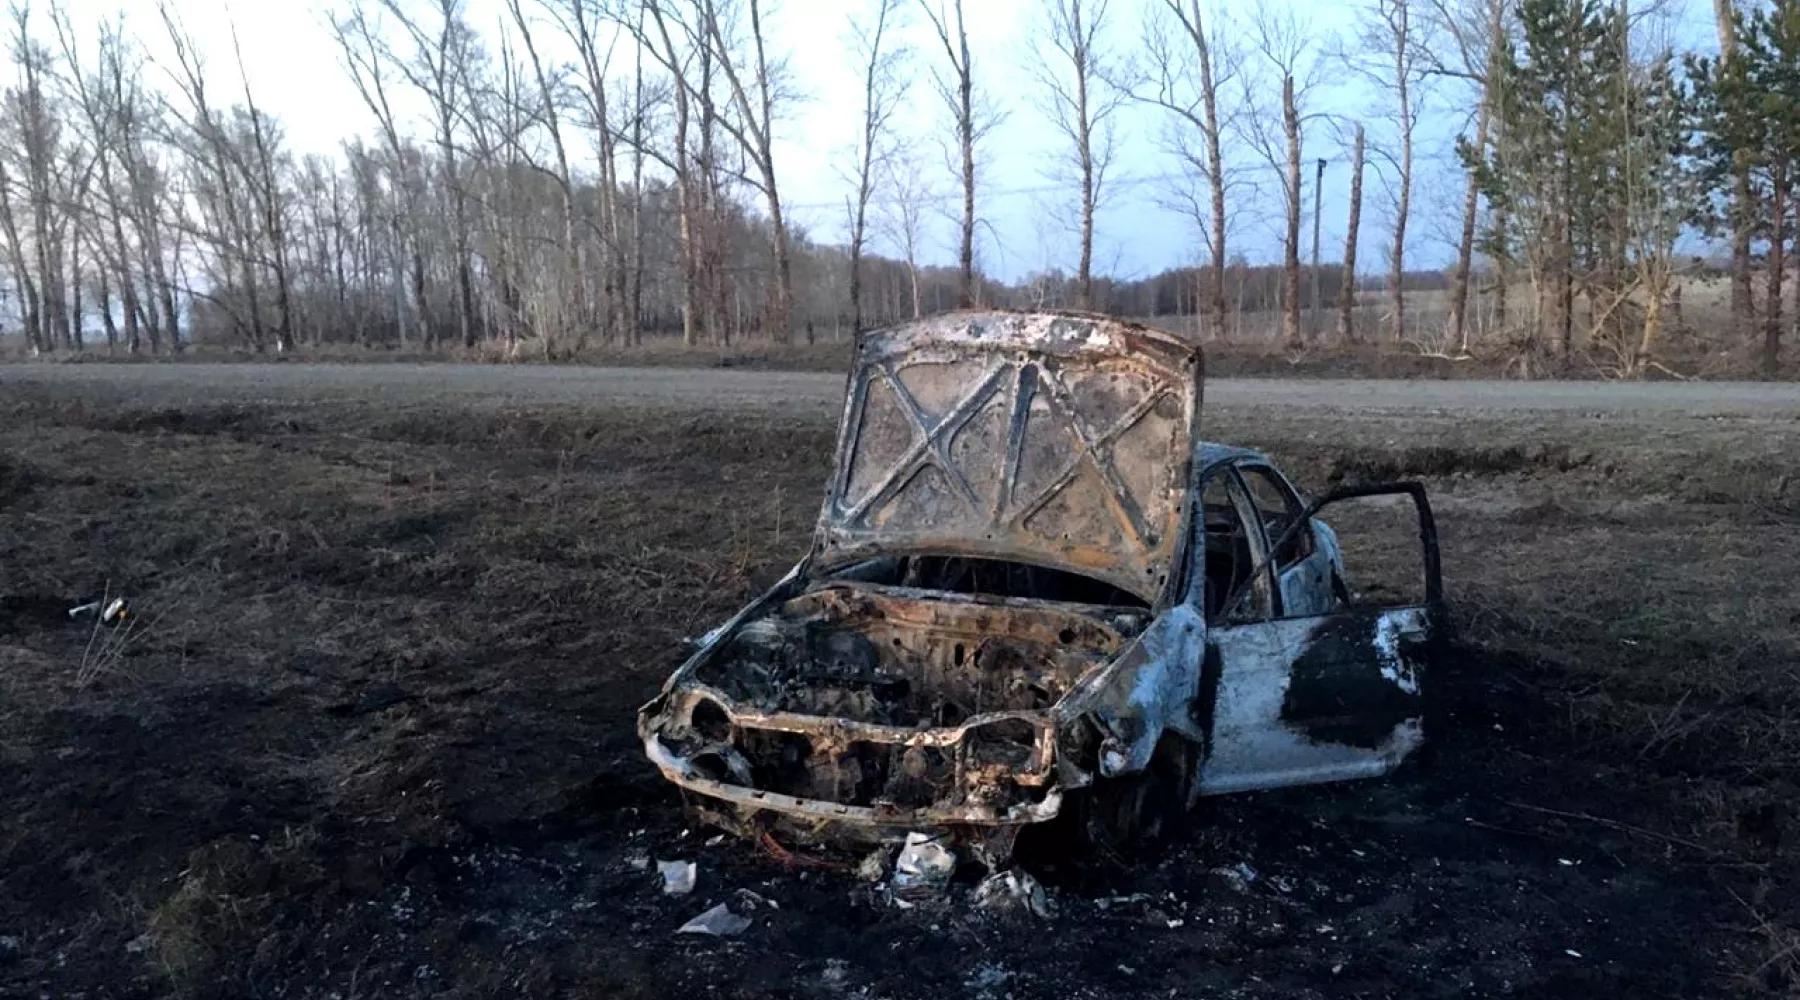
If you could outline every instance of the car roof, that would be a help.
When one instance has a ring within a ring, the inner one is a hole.
[[[1253,460],[1273,465],[1265,454],[1251,449],[1209,441],[1201,441],[1196,444],[1196,455],[1199,465],[1203,469],[1224,463],[1240,460]]]

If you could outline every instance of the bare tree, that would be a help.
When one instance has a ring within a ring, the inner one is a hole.
[[[727,36],[721,9],[729,10],[729,0],[701,0],[706,30],[711,42],[719,71],[723,74],[740,117],[737,122],[721,116],[718,123],[736,139],[758,171],[752,182],[765,197],[769,214],[774,258],[774,278],[766,323],[774,339],[781,344],[789,340],[792,305],[792,267],[789,235],[783,213],[774,159],[774,127],[777,110],[787,97],[782,89],[783,63],[769,59],[760,0],[747,0],[750,50],[745,69],[751,74],[748,86]]]
[[[49,93],[50,55],[31,33],[29,4],[12,8],[13,30],[11,54],[19,75],[19,86],[9,95],[8,114],[14,170],[12,178],[0,178],[0,185],[9,181],[20,186],[28,213],[31,259],[26,265],[24,247],[20,246],[18,272],[27,337],[36,351],[47,352],[72,343],[62,240],[64,193],[64,125]],[[15,210],[10,197],[0,207],[10,218]]]
[[[589,313],[583,256],[577,235],[574,183],[567,146],[564,140],[557,92],[539,54],[530,23],[519,0],[507,0],[507,9],[523,43],[536,87],[537,106],[534,110],[551,140],[554,159],[552,174],[559,198],[561,264],[558,285],[567,310],[559,310],[554,323],[556,330],[543,330],[543,349],[547,355],[553,352],[554,344],[571,325],[577,328],[578,347],[585,340]],[[574,0],[578,18],[584,15],[581,0]]]
[[[1300,318],[1300,238],[1303,197],[1301,166],[1305,125],[1313,118],[1307,110],[1307,99],[1316,83],[1315,41],[1289,8],[1266,2],[1256,10],[1254,30],[1256,52],[1261,73],[1245,74],[1246,104],[1255,109],[1262,94],[1278,87],[1281,102],[1279,110],[1261,109],[1242,117],[1244,136],[1263,159],[1280,173],[1284,208],[1282,294],[1282,336],[1290,347],[1304,343]]]
[[[892,153],[890,125],[907,92],[908,82],[902,71],[907,52],[896,37],[904,0],[868,0],[869,8],[862,17],[851,16],[850,48],[862,82],[862,112],[852,168],[855,189],[849,200],[849,293],[853,330],[860,332],[864,326],[862,260],[868,236],[869,207],[877,179],[881,176]]]
[[[1422,90],[1431,64],[1426,55],[1425,19],[1415,18],[1413,0],[1372,0],[1364,7],[1355,50],[1345,62],[1393,101],[1384,117],[1389,132],[1376,148],[1393,169],[1391,189],[1393,202],[1392,240],[1389,249],[1390,334],[1396,342],[1406,338],[1404,279],[1408,231],[1414,179],[1414,139],[1424,107]]]
[[[457,316],[460,341],[467,348],[476,344],[467,193],[458,164],[457,127],[467,113],[469,76],[480,53],[463,15],[464,0],[429,0],[434,19],[430,25],[409,13],[403,0],[380,0],[412,42],[412,58],[395,61],[405,79],[429,101],[433,116],[441,182],[449,200],[453,264],[457,285]]]
[[[76,35],[65,13],[54,11],[57,31],[65,62],[65,70],[92,143],[98,182],[97,198],[91,212],[90,241],[98,267],[98,287],[103,325],[108,335],[109,352],[115,347],[118,335],[110,301],[115,279],[120,293],[127,351],[135,355],[143,343],[140,324],[141,303],[133,273],[133,255],[125,234],[124,221],[128,214],[128,199],[118,184],[121,158],[128,154],[121,124],[124,95],[115,88],[116,80],[106,69],[119,58],[118,49],[124,44],[117,23],[100,25],[98,36],[98,53],[94,67],[86,66],[79,52]]]
[[[166,0],[161,0],[158,8],[175,58],[169,74],[186,100],[185,136],[194,168],[201,219],[187,230],[209,246],[216,268],[217,288],[190,284],[185,287],[191,297],[203,297],[230,313],[255,351],[265,350],[266,336],[262,311],[254,212],[242,194],[248,172],[221,113],[213,106],[208,91],[204,57]],[[233,292],[242,296],[242,314],[226,296]],[[240,286],[234,290],[229,286],[234,276]]]
[[[410,264],[410,287],[418,339],[429,346],[435,342],[435,332],[431,325],[421,228],[423,199],[414,170],[409,168],[410,152],[402,137],[390,100],[386,67],[394,59],[382,40],[381,28],[375,24],[360,0],[356,0],[347,15],[331,15],[330,24],[344,56],[345,64],[361,97],[378,122],[391,162],[393,186],[401,194],[402,210],[394,215],[396,282],[399,276],[402,234]],[[396,308],[396,337],[403,346],[406,342],[404,313]]]
[[[606,339],[631,342],[637,334],[637,315],[626,286],[637,287],[629,276],[621,210],[617,159],[620,130],[614,125],[610,86],[606,76],[619,35],[617,30],[604,49],[599,35],[601,16],[593,8],[594,0],[539,0],[556,18],[578,53],[589,127],[594,137],[598,215],[596,231],[607,258],[603,270],[603,292],[607,313]],[[635,47],[641,92],[642,43]],[[641,143],[634,145],[635,162],[642,165]],[[641,128],[642,108],[634,118],[634,127]],[[641,184],[634,178],[633,191],[640,190]],[[633,260],[641,260],[641,254],[634,250]],[[626,17],[621,10],[609,16]]]
[[[698,343],[702,325],[699,318],[701,250],[698,228],[701,209],[701,163],[697,163],[691,149],[692,91],[687,77],[694,59],[693,49],[679,41],[686,25],[656,0],[644,0],[641,9],[646,18],[639,22],[640,41],[669,76],[672,108],[671,147],[669,153],[654,153],[640,135],[634,148],[658,159],[673,174],[677,202],[681,297],[680,309],[684,344],[691,345]],[[675,32],[670,29],[671,21],[677,26]]]
[[[884,227],[892,244],[899,250],[904,260],[910,295],[911,316],[916,319],[922,315],[922,300],[920,256],[923,250],[926,215],[935,196],[917,159],[904,155],[897,155],[887,161],[888,186],[893,193]]]
[[[8,256],[21,303],[25,333],[29,347],[34,354],[48,350],[41,332],[38,288],[25,253],[25,243],[21,238],[13,194],[14,182],[4,161],[0,159],[0,225],[6,238]]]
[[[247,185],[256,206],[264,248],[260,255],[272,270],[276,285],[277,331],[276,347],[279,352],[292,351],[294,344],[286,220],[286,197],[276,173],[276,138],[271,125],[257,106],[251,89],[235,27],[232,26],[232,39],[250,125],[251,151],[254,156],[254,164],[238,164],[247,175]]]
[[[933,80],[953,119],[953,134],[960,156],[960,173],[963,199],[959,256],[958,308],[967,308],[975,305],[974,248],[977,145],[992,123],[988,121],[978,121],[972,63],[964,14],[963,0],[950,0],[950,11],[943,9],[942,0],[921,0],[924,10],[944,50],[948,71],[941,66],[932,68]]]
[[[1203,293],[1211,316],[1211,331],[1216,337],[1225,334],[1227,308],[1225,277],[1227,262],[1227,186],[1224,135],[1233,118],[1220,99],[1238,72],[1238,52],[1229,46],[1220,15],[1208,11],[1201,0],[1158,0],[1145,23],[1144,50],[1148,53],[1149,71],[1136,96],[1166,111],[1170,120],[1170,147],[1179,159],[1207,182],[1208,198],[1204,211],[1196,204],[1193,213],[1210,250],[1209,276]]]
[[[1109,22],[1110,0],[1048,0],[1043,8],[1045,45],[1036,46],[1027,66],[1049,98],[1049,119],[1069,145],[1067,152],[1078,190],[1079,261],[1076,275],[1078,308],[1093,309],[1092,265],[1096,207],[1103,195],[1106,175],[1115,155],[1113,120],[1128,93],[1116,84],[1120,76],[1103,49]],[[1045,52],[1054,52],[1054,60],[1041,58]]]
[[[1341,278],[1337,332],[1339,340],[1345,343],[1355,343],[1358,339],[1354,316],[1357,285],[1357,255],[1363,195],[1363,185],[1365,158],[1365,128],[1360,123],[1356,126],[1352,152],[1350,200]]]
[[[1505,41],[1507,0],[1429,0],[1433,34],[1450,42],[1448,46],[1426,45],[1422,50],[1430,73],[1472,85],[1477,91],[1473,139],[1458,142],[1466,159],[1478,160],[1486,156],[1490,145],[1496,102],[1500,100],[1496,63]],[[1470,344],[1468,303],[1480,202],[1480,179],[1476,171],[1469,171],[1465,186],[1455,264],[1452,269],[1447,337],[1459,354],[1467,354]]]
[[[648,106],[646,99],[643,66],[644,46],[634,46],[633,113],[631,117],[632,179],[632,222],[629,307],[627,311],[629,322],[625,327],[628,340],[635,346],[642,334],[644,279],[645,275],[644,178],[645,154],[643,137]]]

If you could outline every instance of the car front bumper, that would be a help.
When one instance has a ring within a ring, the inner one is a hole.
[[[1061,812],[1068,783],[1058,769],[1056,732],[1048,713],[1000,713],[972,718],[958,727],[916,729],[756,710],[732,704],[715,689],[700,685],[670,692],[640,714],[639,732],[647,756],[667,779],[699,799],[694,804],[710,821],[750,836],[774,824],[808,842],[902,840],[911,831],[1020,827],[1052,820]],[[702,735],[692,723],[696,707],[716,705],[728,732]],[[792,776],[802,768],[814,775],[852,774],[841,790],[815,779],[796,786]],[[759,737],[800,748],[779,761],[755,752]],[[984,737],[1001,729],[1013,735],[1030,732],[1030,742],[997,743]],[[1084,772],[1075,773],[1076,784],[1086,784]]]

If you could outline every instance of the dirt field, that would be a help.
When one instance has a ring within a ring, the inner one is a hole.
[[[1443,397],[1369,385],[1218,384],[1209,395],[1207,436],[1270,448],[1310,488],[1358,478],[1422,476],[1435,491],[1459,652],[1435,675],[1431,749],[1388,781],[1213,800],[1188,828],[1124,866],[1060,861],[1040,868],[1059,910],[1052,921],[998,919],[965,905],[901,913],[844,870],[797,867],[689,823],[635,745],[631,716],[680,657],[680,639],[710,626],[787,567],[804,548],[826,473],[837,379],[713,372],[724,381],[516,369],[223,367],[188,365],[0,369],[0,996],[1165,997],[1793,995],[1800,982],[1800,400],[1776,387],[1481,386]],[[1390,571],[1407,549],[1379,508],[1335,520],[1355,570]],[[730,942],[672,934],[687,918],[746,889],[778,904]],[[142,617],[125,643],[66,617],[71,600],[105,591],[130,597]],[[650,860],[698,860],[694,895],[663,897]]]

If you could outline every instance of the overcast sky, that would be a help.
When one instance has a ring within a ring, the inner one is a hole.
[[[1009,281],[1043,268],[1074,270],[1079,242],[1067,224],[1072,193],[1058,171],[1059,139],[1042,110],[1048,99],[1027,67],[1046,56],[1033,40],[1043,0],[967,0],[976,79],[1004,118],[986,141],[978,204],[981,266]],[[328,0],[173,0],[173,6],[207,52],[211,84],[222,98],[239,93],[230,41],[235,24],[258,103],[280,116],[295,151],[333,153],[348,135],[370,132],[374,123],[346,75],[327,26]],[[823,242],[844,240],[845,163],[858,126],[860,85],[846,42],[847,14],[860,0],[766,0],[772,50],[786,54],[797,90],[806,96],[778,126],[777,168],[790,218]],[[1095,269],[1129,279],[1200,260],[1199,234],[1187,216],[1176,209],[1182,175],[1165,151],[1164,115],[1136,104],[1117,115],[1117,154],[1096,241]],[[1421,133],[1411,257],[1415,266],[1436,266],[1448,259],[1462,183],[1451,145],[1473,102],[1468,92],[1441,86]],[[943,149],[946,120],[928,72],[943,53],[924,18],[912,8],[904,38],[913,48],[913,82],[901,130],[940,199],[927,257],[953,262],[960,194]],[[1322,227],[1325,260],[1341,259],[1348,180],[1343,123],[1383,114],[1379,96],[1336,61],[1325,57],[1306,149],[1309,209],[1313,160],[1326,157]],[[1239,167],[1242,185],[1232,197],[1234,247],[1255,262],[1278,258],[1280,203],[1277,175],[1236,139],[1227,154]],[[1285,5],[1318,37],[1321,54],[1348,38],[1356,17],[1354,3],[1329,0],[1270,0]],[[1359,259],[1364,271],[1383,270],[1391,199],[1381,177],[1370,175]],[[1125,56],[1137,51],[1148,0],[1111,0],[1112,44]],[[151,0],[131,0],[123,6],[153,58],[166,52]],[[1705,43],[1710,6],[1703,0],[1674,0],[1679,33]],[[466,0],[469,22],[493,44],[505,15],[501,0]],[[120,0],[65,0],[78,28],[121,8]],[[1235,31],[1247,40],[1250,3],[1228,3]],[[565,57],[568,49],[539,36],[551,59]],[[165,84],[161,69],[151,67],[153,83]]]

